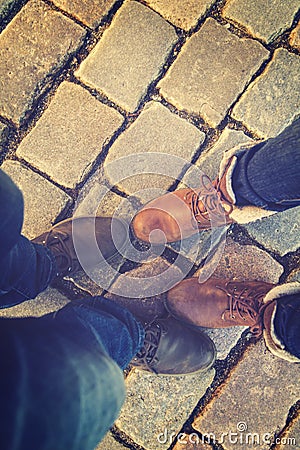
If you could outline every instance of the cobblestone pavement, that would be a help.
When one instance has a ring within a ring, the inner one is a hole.
[[[2,167],[23,190],[25,201],[24,235],[32,238],[58,220],[71,216],[75,210],[84,213],[117,214],[129,220],[143,203],[166,189],[176,189],[174,178],[184,179],[187,167],[183,162],[191,162],[212,177],[216,176],[223,151],[237,144],[275,136],[299,114],[300,96],[300,43],[299,0],[51,0],[0,0],[0,138]],[[115,425],[99,446],[98,450],[144,449],[148,450],[275,449],[300,449],[300,406],[299,367],[274,357],[266,348],[263,340],[255,341],[244,328],[224,330],[207,330],[217,345],[218,361],[207,374],[175,378],[161,377],[133,370],[126,374],[127,400]],[[299,280],[299,207],[242,225],[231,225],[227,230],[226,246],[216,268],[215,275],[222,277],[263,280],[274,283]],[[181,263],[196,273],[210,251],[211,232],[201,232],[197,239],[188,239],[182,244],[169,245],[163,253],[140,264],[130,261],[130,254],[118,261],[115,268],[102,274],[112,285],[109,293],[82,273],[44,292],[36,299],[2,312],[3,315],[39,315],[59,308],[67,302],[86,294],[103,294],[147,315],[163,314],[163,294],[133,299],[116,294],[124,289],[124,280],[116,275],[116,270],[141,279],[144,292],[151,286],[151,278],[166,270],[180,271],[173,263],[179,252]],[[149,152],[168,154],[171,161],[182,158],[172,173],[168,171],[168,163],[161,162],[162,172],[147,162]],[[99,196],[99,186],[107,186],[107,195]],[[246,440],[246,432],[256,434],[254,441]],[[209,439],[209,433],[215,434],[216,442]],[[130,158],[138,153],[146,158]],[[141,159],[145,165],[141,172]]]

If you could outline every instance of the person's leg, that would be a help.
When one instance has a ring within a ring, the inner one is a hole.
[[[73,301],[58,311],[39,318],[0,319],[0,395],[1,399],[0,418],[1,448],[19,450],[83,450],[93,450],[106,433],[117,417],[125,397],[124,383],[121,370],[131,361],[132,365],[151,372],[178,375],[208,370],[215,360],[216,352],[213,342],[203,334],[183,326],[173,319],[168,318],[154,320],[144,328],[129,311],[110,300],[100,297],[94,297]]]
[[[20,235],[23,219],[23,200],[21,192],[4,172],[0,171],[0,215],[2,219],[0,226],[0,308],[8,307],[29,299],[33,299],[48,286],[55,276],[71,275],[82,268],[81,263],[88,267],[94,266],[108,260],[118,253],[118,250],[124,247],[128,238],[127,227],[120,219],[105,217],[80,217],[66,220],[59,223],[46,232],[31,241]],[[80,262],[77,256],[80,255]]]
[[[20,191],[7,174],[5,174],[0,168],[0,218],[1,216],[0,225],[0,269],[2,269],[3,260],[17,241],[21,231],[23,220],[23,199],[21,191]]]
[[[0,170],[0,273],[0,308],[12,306],[25,300],[33,298],[47,287],[55,272],[55,258],[47,248],[40,245],[36,245],[20,234],[23,222],[23,198],[21,192],[9,177],[4,172]]]
[[[300,292],[299,294],[289,295],[282,297],[278,303],[274,319],[274,330],[278,338],[283,344],[287,351],[300,359]]]
[[[67,450],[93,450],[106,433],[117,417],[125,397],[125,390],[122,371],[140,348],[144,337],[143,328],[128,311],[103,298],[97,297],[73,302],[58,311],[39,318],[0,319],[0,350],[1,354],[0,387],[1,406],[0,411],[1,448],[19,450]]]
[[[300,117],[290,125],[280,134],[274,138],[258,144],[241,154],[234,169],[232,180],[232,188],[236,198],[236,205],[241,206],[250,204],[267,209],[276,210],[283,210],[291,207],[300,205],[300,183],[299,179],[300,167]]]

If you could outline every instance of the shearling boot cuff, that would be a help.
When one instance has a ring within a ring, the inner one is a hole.
[[[264,299],[264,303],[267,305],[265,310],[263,319],[264,323],[264,329],[263,333],[266,345],[269,350],[275,355],[287,361],[292,362],[300,363],[300,359],[291,353],[286,349],[284,344],[277,335],[274,324],[277,309],[277,305],[281,297],[295,294],[300,293],[300,283],[296,282],[292,283],[289,283],[277,286],[268,292]]]
[[[218,179],[222,181],[222,187],[226,192],[226,196],[230,201],[235,206],[229,216],[235,222],[242,224],[251,222],[271,215],[275,213],[275,211],[266,210],[253,205],[240,207],[236,206],[236,196],[234,192],[232,184],[233,174],[238,162],[238,157],[258,144],[264,141],[257,141],[253,142],[240,144],[229,150],[224,153],[223,158],[220,164],[219,175]]]

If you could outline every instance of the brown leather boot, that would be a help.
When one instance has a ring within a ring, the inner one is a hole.
[[[265,296],[275,285],[260,281],[232,281],[213,277],[204,283],[199,283],[198,278],[194,277],[182,281],[168,292],[165,305],[168,311],[177,319],[191,325],[199,327],[218,328],[224,328],[234,326],[249,326],[252,333],[258,336],[262,335],[263,325],[263,313],[266,306],[263,301]]]
[[[188,237],[198,232],[198,230],[208,229],[212,226],[220,226],[234,222],[229,216],[233,208],[232,200],[226,189],[226,174],[230,167],[231,162],[230,160],[220,180],[216,180],[212,183],[206,175],[202,175],[201,187],[197,189],[180,189],[171,193],[166,194],[151,201],[142,208],[133,219],[132,226],[134,233],[138,239],[155,244],[159,244],[165,242],[174,242]]]
[[[61,222],[54,226],[48,231],[32,240],[33,243],[44,245],[51,251],[55,258],[57,268],[57,272],[56,276],[70,276],[82,268],[77,256],[78,253],[82,262],[84,260],[84,265],[90,268],[106,260],[107,261],[116,255],[120,249],[124,247],[127,241],[128,235],[125,224],[118,219],[107,217],[79,217],[72,219],[68,219]],[[75,251],[74,242],[76,243],[76,249]],[[97,244],[98,248],[95,248]]]

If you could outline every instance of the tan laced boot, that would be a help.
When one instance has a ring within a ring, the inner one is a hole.
[[[151,201],[140,210],[134,218],[132,224],[133,231],[138,238],[144,241],[158,244],[166,241],[171,242],[177,241],[190,236],[196,233],[200,230],[209,229],[213,226],[221,226],[234,222],[229,216],[233,208],[233,204],[232,199],[226,188],[226,182],[227,172],[231,170],[231,160],[230,160],[220,180],[218,179],[213,182],[204,174],[201,179],[201,187],[197,189],[180,189],[171,193],[166,194]]]
[[[199,283],[198,278],[194,277],[183,281],[169,291],[167,295],[166,308],[175,318],[188,324],[200,327],[217,328],[223,328],[235,326],[249,326],[252,333],[259,337],[262,333],[263,329],[263,313],[266,307],[264,301],[264,297],[275,285],[259,281],[233,281],[211,277],[206,283]]]

